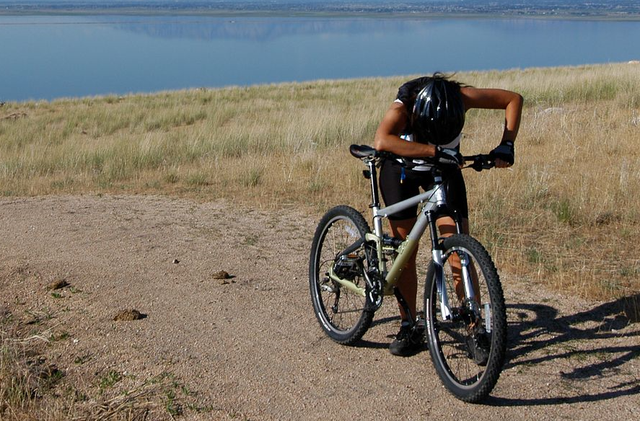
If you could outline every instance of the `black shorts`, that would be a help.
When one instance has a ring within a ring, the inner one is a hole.
[[[380,191],[386,207],[420,194],[420,186],[423,190],[427,190],[433,185],[433,178],[430,171],[417,171],[405,168],[405,180],[400,184],[402,168],[400,163],[391,159],[385,159],[380,170],[379,183]],[[447,204],[452,210],[456,210],[462,218],[468,218],[468,207],[465,183],[460,169],[454,168],[443,172],[443,178],[447,199]],[[403,220],[417,217],[417,205],[390,216],[389,220]]]

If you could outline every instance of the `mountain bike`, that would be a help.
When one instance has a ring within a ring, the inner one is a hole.
[[[351,145],[350,152],[367,166],[362,175],[370,181],[373,232],[361,213],[349,206],[342,205],[332,208],[323,216],[314,234],[309,265],[310,290],[314,312],[324,332],[337,343],[351,345],[359,341],[369,328],[386,295],[394,295],[410,318],[411,328],[422,332],[436,371],[444,385],[454,396],[466,402],[480,402],[489,395],[499,378],[506,352],[506,312],[502,289],[497,271],[489,254],[479,241],[462,232],[461,218],[446,205],[446,190],[443,186],[442,174],[443,166],[435,162],[430,163],[435,184],[429,190],[390,206],[380,207],[376,170],[384,159],[396,159],[411,167],[412,161],[362,145]],[[428,229],[430,234],[431,256],[426,276],[423,315],[413,315],[395,284],[407,261],[416,250],[420,239]],[[422,205],[414,227],[405,240],[392,237],[383,231],[383,218],[418,204]],[[494,167],[490,154],[463,157],[468,166],[479,171]],[[438,236],[436,221],[441,216],[450,216],[455,221],[457,232],[449,237]]]

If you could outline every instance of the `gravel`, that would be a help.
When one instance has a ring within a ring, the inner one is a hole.
[[[172,378],[177,396],[158,395],[165,405],[156,405],[146,418],[286,420],[343,419],[463,419],[474,416],[484,419],[580,419],[585,420],[640,419],[640,350],[639,345],[640,324],[630,322],[623,311],[622,300],[607,303],[586,301],[549,291],[536,284],[536,278],[520,279],[502,273],[509,318],[509,358],[492,396],[482,405],[465,404],[453,398],[443,389],[426,351],[409,358],[392,357],[386,348],[399,327],[396,304],[388,299],[358,347],[336,345],[322,333],[312,312],[308,290],[307,266],[312,233],[319,218],[291,209],[268,211],[237,206],[228,201],[202,202],[153,196],[84,195],[0,199],[0,304],[3,314],[11,314],[33,329],[42,329],[51,335],[43,357],[65,373],[64,383],[89,396],[88,403],[148,386],[154,378]],[[110,374],[113,383],[102,382]]]

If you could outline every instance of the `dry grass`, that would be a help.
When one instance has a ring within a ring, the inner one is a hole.
[[[97,374],[97,378],[92,385],[79,386],[75,380],[67,380],[65,371],[47,360],[48,348],[59,339],[49,330],[27,336],[25,332],[33,328],[18,320],[6,310],[0,309],[0,402],[0,419],[27,421],[109,420],[113,421],[152,420],[173,420],[180,416],[190,414],[202,414],[212,418],[225,418],[225,410],[199,404],[197,396],[167,371],[143,381],[128,379],[122,374],[112,370]]]
[[[0,110],[0,183],[4,196],[95,193],[146,193],[180,195],[209,200],[223,197],[261,207],[301,206],[318,213],[337,203],[347,203],[366,211],[368,194],[359,163],[348,155],[347,146],[352,143],[371,143],[375,128],[404,78],[397,78],[312,82],[308,83],[160,93],[155,95],[89,98],[36,103],[6,103]],[[474,86],[502,87],[523,93],[526,103],[514,170],[467,174],[473,232],[488,245],[502,270],[518,274],[577,295],[605,299],[627,295],[638,290],[640,266],[632,250],[638,236],[640,173],[635,167],[640,153],[640,67],[636,63],[579,67],[457,74],[457,79]],[[495,111],[472,111],[465,132],[464,153],[487,152],[498,142],[502,128],[502,113]]]
[[[475,228],[492,248],[502,267],[576,295],[604,299],[628,295],[639,290],[638,274],[640,270],[638,259],[632,251],[638,234],[638,196],[640,171],[636,168],[640,154],[638,143],[640,139],[640,68],[637,64],[563,69],[536,69],[523,72],[520,80],[509,78],[507,74],[499,79],[505,85],[523,93],[527,101],[522,130],[517,146],[518,164],[512,172],[496,171],[469,179]],[[486,136],[486,125],[481,122],[469,134],[484,145],[490,146],[492,135]]]

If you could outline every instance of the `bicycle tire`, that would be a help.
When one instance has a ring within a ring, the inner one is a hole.
[[[426,281],[424,305],[427,337],[431,358],[438,375],[446,388],[457,398],[466,402],[477,403],[483,400],[491,393],[499,378],[505,359],[507,339],[507,328],[506,311],[502,289],[497,271],[487,251],[476,239],[464,234],[456,234],[443,240],[444,253],[443,255],[444,283],[449,300],[450,318],[443,317],[442,304],[439,299],[436,281],[436,271],[434,263],[430,263]],[[453,254],[460,256],[463,252],[472,260],[480,294],[479,317],[473,316],[468,308],[477,304],[465,305],[456,293],[451,267]]]
[[[328,271],[333,266],[335,271],[339,255],[348,247],[364,237],[370,230],[366,221],[358,211],[348,206],[338,206],[329,210],[323,217],[318,225],[313,238],[309,266],[310,293],[315,314],[324,332],[334,341],[346,345],[351,345],[360,340],[371,324],[375,310],[372,309],[368,295],[360,296],[344,288],[328,277]],[[352,262],[360,258],[363,264],[359,265],[354,263],[344,269],[357,285],[365,289],[366,285],[362,270],[367,264],[365,247],[364,243],[349,255],[353,257]]]

